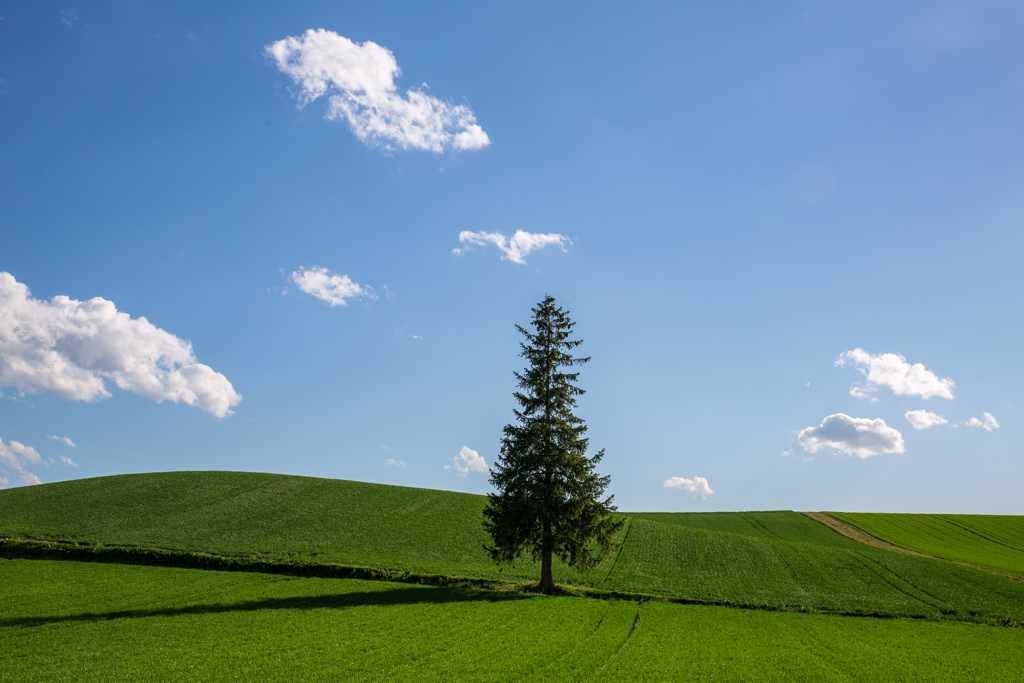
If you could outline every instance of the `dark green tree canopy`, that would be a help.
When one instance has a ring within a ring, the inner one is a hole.
[[[572,412],[584,391],[577,386],[579,373],[567,371],[587,363],[590,357],[576,358],[571,353],[583,341],[570,339],[574,324],[550,295],[533,309],[532,330],[516,326],[525,339],[521,344],[521,356],[529,363],[522,373],[515,372],[518,390],[513,394],[520,406],[515,412],[516,421],[504,428],[500,455],[489,480],[495,488],[484,511],[484,526],[492,541],[484,547],[500,566],[510,565],[526,551],[542,563],[541,590],[551,594],[555,589],[551,569],[552,555],[584,572],[595,565],[612,546],[613,537],[623,522],[614,520],[613,496],[602,499],[610,478],[597,475],[595,467],[603,457],[603,450],[587,458],[586,424]]]

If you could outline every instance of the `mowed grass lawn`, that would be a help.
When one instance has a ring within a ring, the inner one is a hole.
[[[352,580],[299,578],[254,574],[74,562],[0,559],[0,680],[12,680],[417,680],[599,680],[1024,681],[1024,629],[942,622],[846,617],[659,603],[548,597]]]
[[[830,514],[859,528],[876,537],[898,546],[926,554],[994,569],[1024,577],[1024,516],[939,514],[851,513],[830,512]]]
[[[480,523],[485,497],[450,492],[281,475],[219,472],[185,472],[105,477],[0,491],[0,537],[62,540],[318,562],[467,577],[537,580],[539,568],[527,560],[501,575],[482,549],[486,537]],[[754,512],[750,513],[630,513],[623,548],[587,576],[556,566],[556,582],[729,604],[996,623],[1024,623],[1024,584],[943,560],[899,554],[852,541],[795,512]]]

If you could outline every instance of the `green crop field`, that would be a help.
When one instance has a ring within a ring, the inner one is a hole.
[[[831,512],[833,516],[857,527],[876,537],[898,546],[926,554],[1015,574],[1024,578],[1024,516],[936,514],[845,513]]]
[[[143,548],[165,548],[232,556],[256,556],[467,577],[536,579],[539,573],[529,561],[501,576],[480,548],[485,540],[479,517],[485,498],[466,494],[290,476],[240,473],[203,472],[130,475],[75,481],[0,491],[0,537],[65,540]],[[558,567],[555,579],[562,583],[715,603],[856,614],[870,614],[991,623],[1024,623],[1024,584],[943,560],[905,555],[867,546],[839,535],[803,515],[791,512],[753,512],[749,513],[630,513],[622,551],[585,577]]]
[[[653,594],[694,596],[709,600],[746,604],[799,607],[846,613],[871,613],[971,620],[1001,615],[1021,624],[1023,585],[984,572],[945,561],[890,552],[849,540],[800,514],[791,512],[761,512],[753,513],[711,513],[631,514],[632,523],[627,541],[608,583],[622,590]]]
[[[4,680],[445,680],[611,680],[998,681],[1024,680],[1024,629],[923,621],[860,618],[686,605],[540,596],[340,579],[298,578],[244,573],[57,561],[0,559],[0,678]]]

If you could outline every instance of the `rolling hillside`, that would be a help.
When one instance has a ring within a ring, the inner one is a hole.
[[[254,556],[468,577],[536,580],[537,568],[526,562],[501,575],[484,553],[480,514],[485,498],[467,494],[282,475],[216,472],[185,472],[106,477],[0,491],[0,536],[73,541],[132,547],[197,551],[226,556]],[[848,613],[1024,624],[1024,584],[943,560],[898,554],[852,541],[795,512],[755,512],[745,513],[630,514],[621,552],[585,577],[558,567],[555,579],[561,583],[715,603]]]

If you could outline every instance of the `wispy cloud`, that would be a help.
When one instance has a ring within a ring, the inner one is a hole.
[[[68,437],[63,437],[55,435],[49,435],[45,438],[52,440],[60,442],[66,445],[71,448],[77,448],[76,444]]]
[[[703,500],[715,492],[709,486],[707,481],[704,477],[696,476],[692,480],[680,477],[672,477],[664,482],[664,488],[673,488],[686,491],[696,499]]]
[[[920,410],[909,411],[905,413],[905,417],[915,429],[922,430],[935,426],[949,423],[947,419],[933,412],[922,409]]]
[[[298,99],[300,108],[326,95],[328,104],[326,119],[345,119],[357,138],[365,144],[440,152],[446,149],[458,151],[479,149],[490,144],[489,137],[477,123],[474,113],[468,106],[444,101],[413,88],[400,94],[394,80],[402,73],[392,52],[373,42],[356,43],[332,31],[308,29],[304,35],[288,37],[266,46],[265,51],[274,61],[278,69],[299,85]]]
[[[895,394],[918,396],[925,399],[935,396],[949,399],[953,398],[954,380],[947,378],[940,378],[921,363],[909,364],[903,356],[891,353],[872,355],[860,348],[842,353],[836,361],[836,365],[844,366],[848,363],[854,364],[866,376],[866,383],[851,387],[850,394],[856,397],[869,397],[880,386],[888,386]]]
[[[69,458],[64,455],[59,456],[60,461],[64,463],[66,466],[78,468],[78,464]]]
[[[144,317],[134,319],[117,309],[113,302],[97,297],[83,302],[58,295],[47,301],[32,298],[27,287],[5,272],[0,272],[0,387],[12,387],[24,392],[43,392],[74,400],[96,400],[112,396],[104,385],[104,378],[112,380],[118,387],[160,402],[167,400],[199,407],[220,418],[233,413],[231,409],[243,399],[224,376],[196,360],[191,344],[153,325]]]
[[[971,427],[983,428],[987,431],[992,431],[1001,427],[993,415],[985,411],[983,414],[984,419],[983,420],[976,417],[969,418],[966,422],[966,426]]]
[[[805,450],[814,453],[823,448],[831,448],[842,453],[862,459],[886,453],[903,453],[905,449],[903,436],[899,431],[886,425],[883,419],[854,418],[842,413],[827,416],[818,427],[807,427],[798,434],[798,442]]]
[[[462,231],[459,235],[460,243],[467,246],[453,249],[451,254],[462,255],[469,251],[469,247],[475,245],[479,246],[494,245],[502,252],[501,260],[509,260],[518,264],[526,264],[525,257],[532,252],[548,246],[556,246],[566,253],[566,244],[573,244],[567,236],[553,233],[543,234],[526,232],[518,229],[510,239],[500,233]]]
[[[291,279],[304,292],[326,302],[331,306],[347,306],[347,300],[354,298],[365,298],[376,300],[377,296],[371,287],[360,285],[352,281],[348,275],[337,275],[322,267],[313,266],[309,269],[301,268],[290,275]]]
[[[41,463],[42,459],[38,452],[33,448],[13,440],[6,444],[0,438],[0,478],[5,486],[9,480],[4,475],[6,470],[11,472],[20,479],[23,484],[28,485],[41,484],[40,478],[26,469],[29,465]]]
[[[406,464],[404,461],[392,459],[393,458],[387,458],[386,463],[389,467],[393,467],[404,470],[406,468]]]
[[[445,470],[454,470],[458,477],[466,477],[468,473],[472,471],[487,474],[490,470],[484,459],[478,452],[463,445],[458,455],[453,458],[453,462],[444,466]]]

